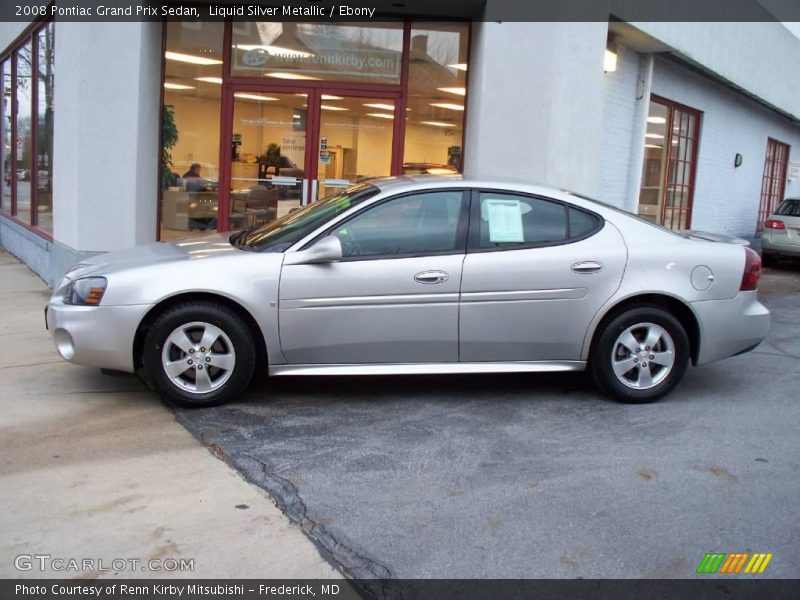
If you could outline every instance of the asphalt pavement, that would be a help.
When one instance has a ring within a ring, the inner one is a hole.
[[[178,411],[178,420],[252,482],[269,492],[282,510],[327,552],[341,572],[358,577],[429,578],[691,578],[706,552],[773,552],[765,577],[800,578],[800,403],[798,399],[800,352],[800,268],[792,265],[767,270],[761,284],[761,298],[773,312],[770,337],[753,352],[690,371],[677,390],[657,404],[619,405],[599,395],[585,376],[533,374],[346,378],[276,378],[254,388],[239,403],[212,409]]]

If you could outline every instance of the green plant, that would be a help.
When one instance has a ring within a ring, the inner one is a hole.
[[[162,114],[162,138],[161,161],[162,168],[161,179],[162,189],[166,189],[174,183],[173,173],[171,168],[173,165],[171,151],[176,144],[179,138],[178,130],[175,122],[174,107],[171,105],[165,105]]]
[[[267,148],[265,154],[265,164],[269,167],[275,167],[275,175],[279,175],[281,162],[281,150],[280,146],[272,142]]]

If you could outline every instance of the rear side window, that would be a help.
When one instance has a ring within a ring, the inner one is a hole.
[[[491,192],[481,192],[479,196],[480,204],[479,247],[484,249],[507,248],[565,243],[571,240],[587,237],[599,229],[602,222],[600,218],[588,212],[570,207],[562,203],[541,198]]]
[[[775,214],[778,215],[785,216],[800,217],[800,199],[791,199],[783,201],[780,205],[776,210]]]
[[[601,222],[600,218],[588,212],[570,207],[568,219],[569,228],[568,233],[570,239],[582,238],[590,235],[600,228]]]

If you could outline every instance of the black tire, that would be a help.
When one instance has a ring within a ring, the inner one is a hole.
[[[181,304],[170,308],[156,318],[149,330],[145,339],[142,359],[146,376],[154,389],[169,400],[183,407],[207,407],[236,400],[248,386],[253,376],[257,354],[255,342],[244,320],[237,314],[226,307],[207,302],[198,301]],[[186,360],[188,368],[174,379],[167,374],[163,359],[165,355],[176,363]],[[180,328],[194,344],[189,354],[170,341],[170,336]],[[216,327],[221,333],[211,347],[202,349],[209,354],[200,354],[200,339],[207,328],[212,333]],[[231,357],[233,366],[229,369],[215,367],[211,362],[224,359],[230,363]],[[205,385],[201,385],[199,369],[205,370]],[[208,391],[192,388],[196,388],[209,387]]]
[[[598,387],[607,395],[618,401],[626,403],[646,403],[658,400],[674,389],[684,375],[689,364],[690,352],[689,340],[684,328],[674,316],[663,309],[653,306],[636,306],[628,309],[607,321],[596,334],[590,355],[590,371]],[[656,325],[655,332],[660,328],[669,335],[659,337],[655,350],[645,350],[644,342],[650,325]],[[631,351],[619,340],[630,328],[634,341],[643,342]],[[655,361],[645,362],[658,354],[658,360],[667,355],[670,344],[672,348],[672,364],[668,369]],[[636,360],[632,369],[618,376],[614,370],[614,360],[620,365]],[[639,373],[645,369],[649,370],[652,387],[647,387],[646,373]],[[630,387],[642,383],[642,389]]]

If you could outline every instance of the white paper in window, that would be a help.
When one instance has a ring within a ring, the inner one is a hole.
[[[521,206],[519,200],[509,199],[485,199],[483,203],[489,226],[489,242],[494,243],[514,242],[519,243],[524,241]]]

